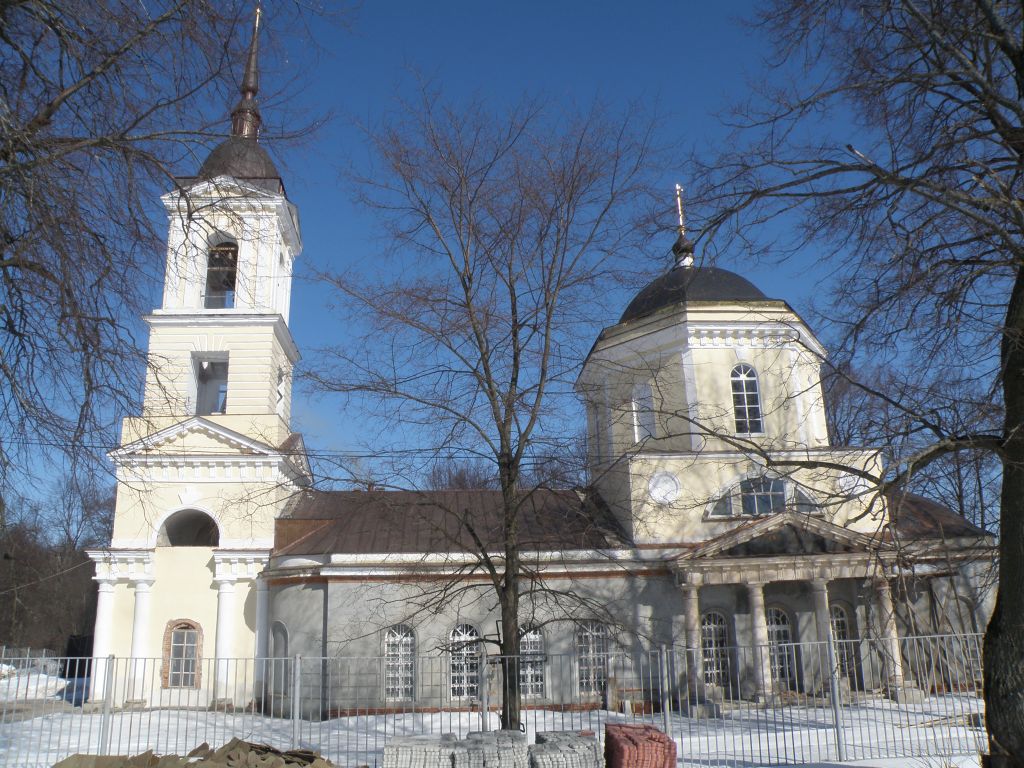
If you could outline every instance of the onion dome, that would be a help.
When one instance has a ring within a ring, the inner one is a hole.
[[[261,123],[261,117],[256,96],[258,92],[258,38],[261,9],[257,8],[253,30],[244,73],[240,88],[241,97],[231,113],[231,135],[223,142],[213,149],[200,168],[198,178],[212,178],[218,176],[228,176],[238,179],[279,179],[280,175],[266,150],[258,142],[258,135]]]
[[[678,238],[672,249],[675,257],[675,265],[671,270],[655,279],[637,293],[627,307],[618,322],[623,323],[644,317],[664,308],[692,301],[735,303],[740,302],[770,300],[747,279],[731,271],[711,266],[694,266],[694,244],[687,238],[682,200],[682,188],[676,184],[676,194],[679,217]]]

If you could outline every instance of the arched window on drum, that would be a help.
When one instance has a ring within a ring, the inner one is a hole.
[[[733,367],[731,374],[731,389],[733,402],[735,430],[738,435],[762,434],[764,430],[760,394],[757,374],[753,367],[744,363]]]

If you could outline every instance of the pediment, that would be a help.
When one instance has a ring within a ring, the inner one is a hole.
[[[166,428],[114,450],[110,455],[114,460],[136,456],[150,456],[213,455],[229,457],[276,455],[278,451],[266,444],[200,417],[193,418]]]
[[[786,555],[820,555],[869,552],[888,546],[872,537],[831,523],[819,517],[793,512],[786,512],[746,523],[697,547],[679,559],[694,560],[715,557],[729,558],[758,557]]]
[[[848,544],[792,525],[787,525],[781,528],[751,539],[742,541],[720,553],[721,556],[733,557],[846,553],[857,551]]]

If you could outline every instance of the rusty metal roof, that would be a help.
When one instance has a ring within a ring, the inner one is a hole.
[[[886,494],[890,518],[897,532],[901,537],[911,539],[932,539],[989,536],[988,532],[974,525],[945,505],[915,494],[896,492]]]
[[[450,490],[442,491],[308,491],[296,496],[275,525],[274,555],[426,553],[477,552],[476,538],[490,551],[500,550],[503,540],[503,504],[500,490]],[[515,514],[522,549],[535,551],[609,548],[620,544],[624,534],[601,500],[583,496],[573,490],[536,490],[520,500]]]

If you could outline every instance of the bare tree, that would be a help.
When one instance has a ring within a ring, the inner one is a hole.
[[[985,692],[991,749],[1015,765],[1024,765],[1024,536],[1024,212],[1021,190],[1024,165],[1024,11],[1019,4],[983,0],[807,1],[768,2],[760,24],[776,45],[776,70],[767,86],[736,111],[737,134],[719,156],[698,158],[699,196],[705,204],[704,236],[722,248],[748,239],[762,222],[783,213],[793,222],[791,242],[770,244],[778,248],[813,242],[832,256],[839,287],[830,304],[837,308],[844,357],[856,366],[900,372],[900,384],[882,394],[901,427],[893,442],[913,434],[913,450],[899,453],[883,484],[902,484],[925,465],[961,453],[987,452],[1001,463],[999,599],[985,638]],[[960,408],[963,394],[988,408]]]
[[[62,651],[71,634],[90,634],[95,616],[95,588],[86,548],[107,545],[113,521],[114,489],[67,474],[60,479],[42,500],[17,500],[0,523],[0,553],[3,575],[0,602],[5,607],[0,616],[0,639],[14,644]]]
[[[0,474],[37,464],[40,456],[54,452],[73,462],[99,455],[110,442],[110,425],[128,406],[138,387],[143,358],[134,323],[151,305],[163,249],[160,217],[155,214],[160,194],[174,185],[174,172],[194,168],[207,142],[228,132],[225,110],[236,98],[234,66],[240,66],[252,13],[252,4],[179,0],[142,4],[84,0],[64,2],[35,1],[0,4]],[[278,9],[280,31],[293,7]]]
[[[501,615],[500,653],[508,659],[519,656],[524,591],[524,515],[536,507],[531,501],[540,464],[572,452],[564,418],[572,398],[571,386],[597,305],[615,272],[627,266],[638,207],[648,204],[647,185],[654,159],[649,122],[638,117],[614,118],[595,108],[583,113],[558,113],[534,101],[524,101],[501,115],[476,102],[457,108],[427,94],[388,124],[369,133],[380,167],[359,182],[363,202],[382,216],[393,245],[393,265],[372,281],[345,274],[323,275],[362,323],[363,338],[341,348],[323,350],[312,378],[321,390],[348,394],[392,422],[391,434],[412,435],[429,448],[407,455],[405,477],[421,476],[437,459],[451,456],[485,463],[502,500],[496,530],[477,531],[471,512],[457,508],[463,552],[473,552],[471,572],[486,574]],[[503,727],[519,726],[518,671],[514,663],[504,666]]]

